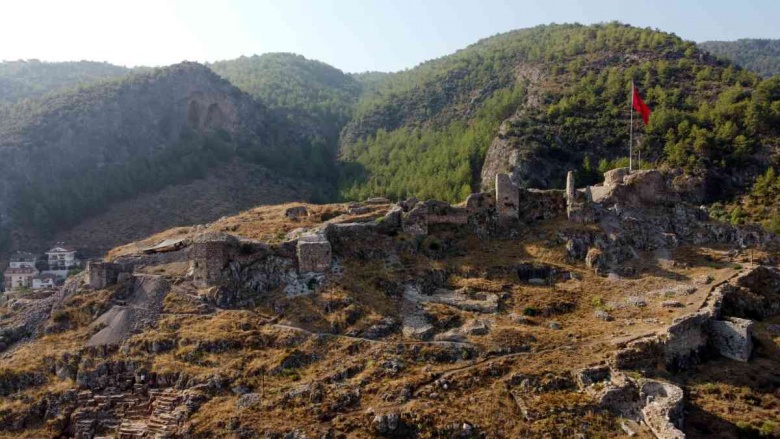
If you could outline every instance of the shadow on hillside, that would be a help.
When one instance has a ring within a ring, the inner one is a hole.
[[[694,404],[687,403],[685,407],[685,419],[683,429],[687,438],[692,439],[733,438],[740,437],[738,428],[735,424],[713,414]]]
[[[685,388],[686,396],[686,416],[684,429],[688,438],[712,438],[759,437],[758,426],[765,421],[773,421],[773,407],[780,405],[780,375],[775,368],[780,358],[780,347],[764,329],[760,329],[755,332],[753,356],[747,364],[720,357],[710,358],[696,368],[676,377],[679,384]],[[733,419],[750,421],[750,425],[745,429],[715,413],[708,412],[706,407],[722,408]]]

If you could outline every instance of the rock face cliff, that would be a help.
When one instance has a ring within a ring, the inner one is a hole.
[[[230,162],[264,168],[269,179],[295,174],[295,161],[301,157],[300,145],[282,121],[277,120],[265,106],[222,79],[206,67],[191,62],[132,76],[116,82],[104,83],[23,103],[11,108],[0,127],[0,225],[15,232],[15,240],[21,239],[20,231],[31,230],[36,235],[45,235],[75,225],[118,201],[136,198],[141,194],[203,178]],[[198,201],[198,194],[183,194],[183,198]],[[171,225],[162,224],[157,231]]]

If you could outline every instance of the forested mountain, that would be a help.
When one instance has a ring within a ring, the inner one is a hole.
[[[0,127],[0,213],[5,230],[26,230],[44,236],[78,224],[86,218],[108,210],[113,203],[210,175],[212,171],[236,161],[243,166],[258,165],[272,179],[288,176],[311,182],[327,177],[328,168],[309,161],[311,145],[262,104],[199,64],[185,63],[32,100],[25,100],[3,111]],[[198,204],[200,193],[181,193],[182,197]],[[235,199],[243,194],[222,194]]]
[[[698,44],[705,50],[722,57],[729,59],[754,72],[764,77],[768,77],[774,75],[780,75],[780,40],[764,39],[741,39],[734,41],[709,41]]]
[[[342,194],[353,199],[372,195],[434,197],[455,201],[481,186],[490,186],[495,172],[513,171],[518,182],[533,187],[561,187],[567,170],[576,168],[586,180],[594,178],[597,163],[627,156],[629,133],[628,97],[632,79],[654,111],[648,128],[635,125],[644,160],[676,167],[704,180],[717,181],[720,197],[727,193],[729,185],[748,185],[751,177],[765,170],[776,147],[780,114],[780,80],[763,79],[728,62],[711,57],[694,44],[667,33],[612,23],[589,26],[575,25],[553,25],[515,31],[488,38],[451,55],[421,64],[414,69],[394,74],[359,101],[355,118],[345,127],[340,145],[345,171],[342,176]]]
[[[272,109],[280,113],[313,139],[313,143],[328,149],[322,153],[328,157],[320,157],[318,152],[312,156],[311,160],[320,160],[331,161],[334,156],[340,130],[350,119],[362,89],[361,83],[351,76],[327,64],[290,53],[270,53],[207,64],[211,69],[241,89],[262,101]]]
[[[16,102],[21,99],[39,97],[45,94],[59,90],[91,83],[97,81],[126,75],[130,73],[130,69],[106,63],[84,61],[76,62],[43,62],[36,60],[0,61],[0,106]]]

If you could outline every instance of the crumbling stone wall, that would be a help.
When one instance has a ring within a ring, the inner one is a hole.
[[[132,273],[134,267],[129,264],[114,263],[106,262],[88,261],[86,269],[86,284],[95,289],[102,289],[108,286],[116,284],[122,274]]]
[[[189,250],[190,262],[190,273],[195,284],[200,287],[205,287],[219,284],[223,270],[231,258],[232,249],[236,249],[239,244],[238,239],[232,235],[213,233],[206,233],[198,236],[194,238],[193,243]]]
[[[519,189],[512,182],[509,174],[497,174],[495,178],[496,182],[496,206],[500,222],[510,222],[519,218]]]
[[[551,190],[524,189],[519,190],[518,217],[526,223],[542,220],[549,220],[566,214],[566,198],[565,191],[561,190]]]
[[[675,320],[672,325],[668,327],[664,335],[666,339],[664,346],[664,356],[667,369],[674,370],[686,369],[700,361],[700,356],[706,347],[708,339],[707,329],[707,325],[712,316],[710,311],[707,310],[681,317]]]
[[[709,331],[711,338],[711,343],[714,348],[721,356],[746,363],[749,359],[753,348],[752,335],[753,322],[749,320],[734,317],[730,317],[723,320],[714,320],[710,322]]]
[[[301,236],[298,241],[297,246],[298,268],[300,273],[311,272],[326,272],[330,270],[332,259],[332,252],[331,245],[324,235],[318,234]]]

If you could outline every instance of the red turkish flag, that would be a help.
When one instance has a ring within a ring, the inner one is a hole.
[[[649,108],[641,98],[636,88],[632,82],[632,86],[633,94],[632,103],[633,109],[641,114],[644,124],[648,126],[651,112]]]

